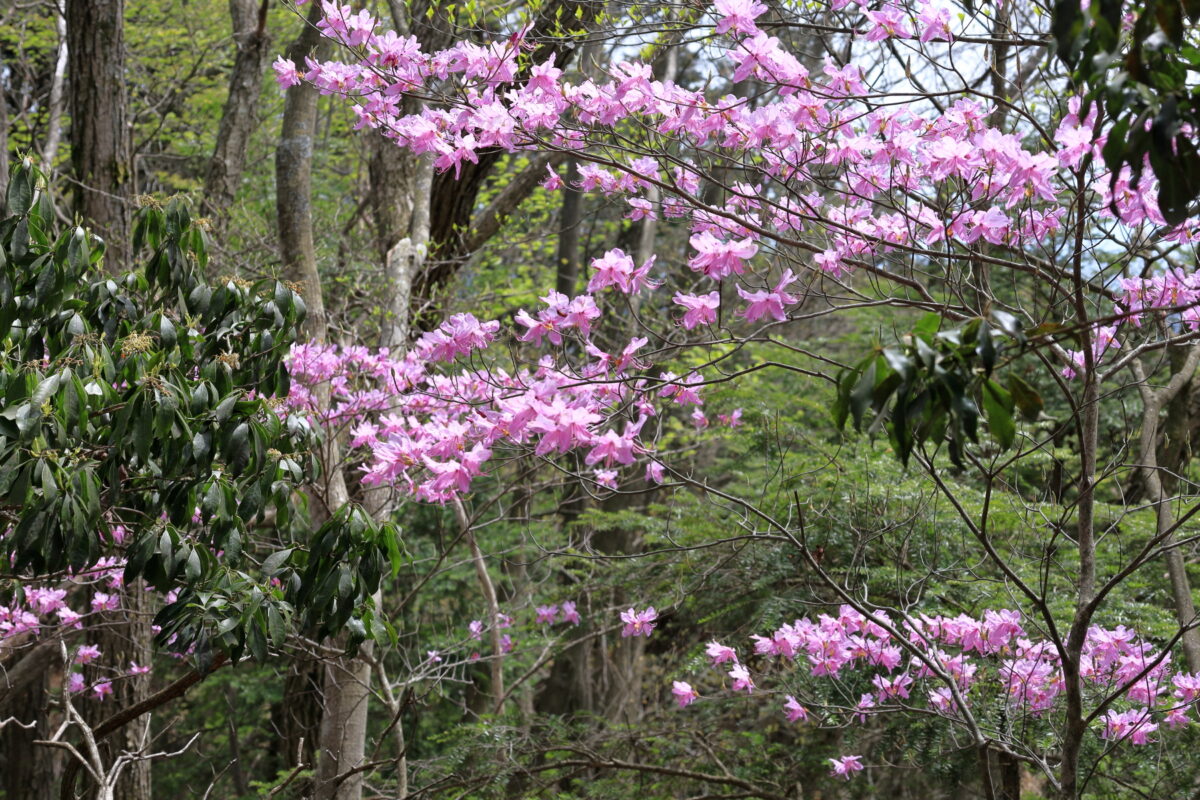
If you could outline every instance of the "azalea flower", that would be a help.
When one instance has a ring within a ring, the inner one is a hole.
[[[90,663],[101,655],[99,647],[95,645],[83,645],[78,648],[75,655],[75,662],[81,664],[86,664]]]
[[[678,293],[673,297],[673,302],[684,307],[686,310],[680,322],[686,330],[690,330],[699,325],[715,323],[717,317],[717,313],[720,303],[720,294],[717,290],[704,295],[693,295]]]
[[[689,683],[681,681],[674,681],[672,691],[681,709],[689,705],[699,697],[699,693],[691,687]]]
[[[622,632],[622,637],[643,636],[648,638],[655,627],[655,622],[658,616],[656,611],[652,606],[642,611],[637,611],[631,607],[620,615],[621,621],[625,623]]]
[[[832,758],[828,759],[832,765],[831,775],[849,780],[854,772],[861,771],[864,767],[861,762],[862,756],[858,755],[850,755],[839,758]]]
[[[787,695],[784,709],[789,722],[797,722],[806,721],[808,717],[808,710],[803,706],[791,695]]]
[[[715,30],[717,34],[733,33],[755,34],[758,30],[754,22],[757,17],[766,12],[767,7],[756,0],[715,0],[714,7],[718,20]]]
[[[732,690],[735,691],[745,690],[748,694],[753,692],[755,685],[748,670],[742,664],[736,664],[727,674],[732,680]]]
[[[733,648],[723,645],[715,641],[711,641],[706,648],[706,652],[710,659],[713,666],[726,662],[738,663],[738,658],[736,652]]]

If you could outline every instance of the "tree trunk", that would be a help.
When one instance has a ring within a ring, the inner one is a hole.
[[[580,228],[582,221],[583,193],[576,187],[579,180],[578,160],[574,158],[567,160],[567,166],[562,195],[556,259],[556,290],[569,297],[576,295],[580,268]]]
[[[139,581],[121,592],[122,608],[101,614],[89,626],[89,639],[99,646],[107,671],[84,669],[89,683],[110,679],[114,668],[120,673],[127,672],[132,661],[145,667],[150,664],[153,656],[151,645],[153,634],[149,626],[152,616],[151,597]],[[150,675],[144,674],[112,680],[112,696],[104,702],[79,703],[81,713],[89,724],[95,727],[112,715],[114,710],[128,707],[149,698],[151,686]],[[149,742],[150,715],[143,714],[98,743],[105,765],[111,765],[122,752],[137,752],[145,750]],[[152,800],[151,761],[138,759],[125,768],[115,786],[114,796],[126,800]]]
[[[129,200],[133,190],[132,149],[127,110],[123,24],[124,0],[66,0],[72,163],[77,187],[75,209],[107,244],[106,262],[108,270],[114,273],[128,267],[129,227]]]
[[[59,42],[54,71],[52,78],[48,107],[47,135],[42,151],[42,161],[45,168],[52,170],[61,140],[61,121],[64,108],[63,91],[68,59],[68,47],[66,19],[59,11],[56,4],[55,9],[56,26]]]
[[[0,217],[6,212],[6,194],[9,177],[9,163],[8,134],[9,126],[7,108],[7,94],[1,81],[0,84]]]
[[[280,140],[276,155],[276,192],[281,255],[286,274],[304,285],[303,293],[309,312],[306,322],[307,337],[315,342],[327,339],[327,319],[315,251],[311,201],[311,164],[317,107],[317,91],[306,83],[287,90]],[[337,658],[326,664],[323,688],[324,705],[319,734],[314,795],[317,800],[359,800],[364,774],[344,775],[363,761],[366,732],[370,669],[362,659]],[[340,450],[335,436],[327,438],[321,453],[326,481],[314,504],[314,525],[350,500],[340,464]],[[322,11],[316,2],[310,6],[307,23],[287,53],[298,64],[315,50],[319,52],[328,46],[314,27]]]
[[[1163,409],[1184,394],[1200,359],[1200,345],[1192,344],[1186,350],[1186,356],[1181,363],[1172,357],[1172,375],[1166,385],[1156,389],[1151,386],[1140,363],[1131,364],[1143,401],[1143,417],[1139,441],[1138,462],[1141,466],[1143,488],[1146,500],[1154,506],[1156,518],[1156,531],[1162,547],[1168,547],[1165,556],[1177,620],[1182,630],[1181,645],[1190,672],[1200,672],[1200,632],[1193,627],[1197,622],[1195,605],[1183,555],[1178,547],[1170,547],[1174,538],[1170,532],[1176,523],[1171,507],[1172,497],[1165,491],[1163,477],[1158,461],[1160,416]]]
[[[302,286],[302,292],[308,311],[304,331],[310,339],[325,341],[327,323],[315,253],[311,201],[311,165],[317,116],[317,90],[305,82],[287,89],[280,137],[275,157],[277,221],[279,229],[280,253],[285,275]],[[288,57],[298,63],[303,63],[305,57],[311,55],[321,58],[328,47],[328,41],[322,38],[315,26],[321,15],[321,5],[312,3],[305,25],[288,51]]]
[[[321,663],[299,654],[290,660],[286,676],[281,701],[271,709],[271,727],[280,745],[274,752],[272,762],[275,772],[285,771],[303,764],[311,769],[315,762],[322,711],[322,686],[324,671]]]
[[[347,775],[349,771],[361,765],[364,759],[370,694],[370,665],[362,659],[345,657],[333,660],[326,665],[324,688],[325,707],[320,730],[320,743],[314,800],[360,800],[365,772]],[[361,647],[364,655],[370,656],[372,644],[368,642]]]
[[[230,78],[229,89],[217,135],[217,139],[205,176],[203,209],[214,221],[220,229],[240,187],[250,137],[258,120],[257,112],[263,75],[272,53],[271,38],[266,28],[268,0],[257,3],[253,0],[230,0],[230,9],[237,52]]]
[[[4,798],[50,798],[61,775],[63,764],[61,751],[34,744],[51,736],[59,716],[49,703],[52,692],[61,688],[62,679],[60,639],[51,638],[19,651],[19,658],[0,667],[0,719],[13,719],[0,730],[0,785]]]

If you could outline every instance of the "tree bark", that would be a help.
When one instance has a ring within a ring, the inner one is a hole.
[[[276,154],[276,192],[281,256],[286,274],[304,286],[303,295],[309,310],[305,332],[312,341],[326,341],[328,322],[315,250],[311,200],[311,163],[317,111],[317,93],[313,87],[303,83],[287,90],[280,140]],[[326,663],[323,687],[323,712],[320,727],[314,793],[315,800],[357,800],[361,797],[364,774],[345,775],[363,761],[368,711],[370,667],[363,659],[339,658]],[[340,462],[340,449],[335,436],[326,439],[320,455],[324,467],[325,485],[316,498],[314,523],[350,501]],[[316,2],[310,6],[307,23],[287,53],[298,64],[316,49],[319,58],[328,44],[314,27],[322,11]]]
[[[72,160],[74,176],[77,183],[75,209],[106,243],[106,262],[109,272],[118,272],[127,266],[129,241],[129,200],[133,192],[132,148],[127,105],[123,24],[124,0],[66,0],[66,12]]]
[[[62,680],[60,639],[50,638],[20,652],[20,658],[0,668],[0,719],[15,719],[0,730],[0,785],[6,798],[33,797],[50,797],[62,771],[63,761],[60,751],[36,745],[35,741],[47,739],[55,727],[57,714],[49,703],[52,692],[60,687]]]
[[[272,761],[275,772],[286,771],[302,764],[311,767],[315,762],[322,711],[322,687],[324,671],[321,662],[299,655],[290,659],[284,681],[281,702],[273,706],[271,712],[271,727],[279,742],[279,747],[275,752]]]
[[[0,217],[6,212],[6,195],[9,178],[9,163],[8,134],[9,126],[7,108],[7,94],[0,82]]]
[[[580,267],[580,227],[582,223],[582,209],[583,203],[582,192],[576,187],[579,180],[578,160],[572,157],[568,160],[562,195],[556,259],[556,291],[568,296],[574,296],[577,290]]]
[[[1200,632],[1193,627],[1196,623],[1196,608],[1183,555],[1178,547],[1170,547],[1174,538],[1170,532],[1176,523],[1171,508],[1172,498],[1165,489],[1158,461],[1160,415],[1164,407],[1170,405],[1185,389],[1200,362],[1200,344],[1188,346],[1186,357],[1173,373],[1167,384],[1157,389],[1151,386],[1140,363],[1131,364],[1143,402],[1143,415],[1139,443],[1138,462],[1141,466],[1142,479],[1146,500],[1154,506],[1156,520],[1156,532],[1161,541],[1159,546],[1167,548],[1165,558],[1177,620],[1182,630],[1181,644],[1189,672],[1200,672]]]
[[[91,683],[112,678],[112,668],[125,673],[132,662],[145,666],[152,661],[151,598],[139,581],[121,592],[122,607],[116,611],[103,613],[90,625],[89,638],[99,646],[104,664],[110,669],[104,671],[85,669],[85,675]],[[112,682],[112,703],[81,703],[83,717],[94,729],[111,716],[114,708],[128,708],[149,698],[151,687],[150,674],[126,676]],[[137,752],[147,745],[151,716],[143,714],[130,722],[98,744],[106,764],[110,764],[123,752]],[[135,760],[124,769],[115,787],[114,795],[124,800],[152,800],[151,765],[150,760]]]
[[[213,153],[209,161],[205,179],[203,209],[221,230],[229,208],[236,198],[244,171],[249,140],[258,120],[257,112],[263,75],[272,54],[271,39],[266,27],[268,0],[257,3],[253,0],[230,0],[229,6],[237,52],[230,77],[228,96],[224,108]]]
[[[318,800],[360,800],[365,773],[346,774],[364,761],[370,691],[370,665],[361,658],[344,657],[333,660],[326,665],[324,688],[325,706],[320,729],[320,741],[314,798]],[[363,653],[369,657],[372,646],[369,641],[362,646]]]
[[[47,136],[42,149],[42,163],[48,170],[53,168],[61,140],[61,121],[64,108],[63,92],[68,59],[68,46],[66,20],[55,5],[55,17],[59,43],[51,85],[48,107]]]
[[[304,331],[310,339],[322,341],[326,338],[328,321],[322,297],[320,277],[316,262],[311,205],[311,165],[317,116],[318,95],[315,88],[305,83],[287,89],[280,138],[276,151],[276,200],[281,260],[285,275],[303,287],[302,292],[308,311]],[[328,48],[328,41],[322,38],[315,26],[321,15],[321,5],[312,3],[304,27],[288,51],[288,57],[299,64],[310,54],[320,58]]]

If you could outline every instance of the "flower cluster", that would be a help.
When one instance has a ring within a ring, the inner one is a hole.
[[[639,154],[580,165],[577,189],[624,200],[633,218],[678,218],[690,225],[688,268],[714,282],[734,282],[724,301],[742,301],[727,319],[786,321],[804,295],[787,290],[800,278],[790,271],[772,277],[761,252],[804,242],[814,272],[838,279],[862,265],[873,266],[898,250],[924,259],[933,251],[976,249],[980,243],[1017,250],[1040,248],[1060,232],[1083,169],[1101,214],[1111,214],[1133,236],[1144,225],[1170,241],[1192,242],[1200,237],[1193,221],[1167,229],[1156,204],[1153,180],[1134,185],[1127,168],[1115,181],[1102,170],[1095,104],[1085,114],[1077,97],[1042,148],[1027,143],[1038,138],[989,126],[991,108],[963,96],[940,108],[867,102],[872,90],[858,66],[827,63],[812,71],[756,23],[766,7],[754,0],[722,0],[711,7],[714,37],[708,57],[729,62],[734,82],[753,78],[776,91],[753,103],[655,79],[649,65],[619,60],[603,76],[572,83],[552,60],[518,68],[527,30],[489,44],[461,43],[427,54],[415,38],[384,30],[370,14],[333,2],[323,2],[322,32],[348,48],[349,61],[276,62],[277,79],[286,86],[302,81],[353,101],[361,126],[376,128],[414,154],[431,153],[439,170],[459,169],[489,147],[513,151],[547,148],[582,152],[622,125],[635,124],[672,139],[685,151],[743,158],[743,180],[733,186],[723,207],[711,207],[699,200],[705,165]],[[593,260],[586,294],[571,298],[552,291],[537,312],[519,311],[522,341],[560,345],[567,331],[587,339],[600,312],[593,295],[610,289],[627,294],[653,290],[652,259],[641,265],[616,248]],[[909,4],[889,2],[861,9],[866,41],[918,38],[921,42],[954,41],[950,10],[935,0]],[[1121,307],[1135,323],[1143,308],[1187,305],[1180,318],[1191,327],[1200,325],[1195,288],[1152,276],[1125,285]],[[393,454],[422,468],[443,469],[439,482],[413,482],[410,490],[426,499],[442,500],[470,483],[489,454],[485,442],[461,463],[429,467],[424,448]],[[452,325],[421,341],[422,356],[444,361],[486,345],[497,329],[463,315],[461,332]],[[723,296],[719,290],[673,297],[684,312],[677,322],[687,331],[716,322]],[[413,90],[460,98],[455,104],[428,104],[417,113],[405,113],[399,98]],[[1113,330],[1096,328],[1091,361],[1120,346]],[[407,480],[392,461],[371,475],[373,481]],[[830,186],[832,194],[793,194],[784,187],[804,184]],[[1066,350],[1064,375],[1074,376],[1088,359]],[[576,431],[596,423],[595,410],[580,410]],[[578,444],[575,434],[554,439],[558,453]],[[595,480],[601,486],[617,485],[611,470],[598,470]],[[396,375],[401,387],[423,383],[424,375]],[[556,191],[566,184],[553,170],[543,186]],[[834,0],[836,13],[860,5],[854,0]]]
[[[873,691],[862,695],[855,707],[846,712],[847,719],[860,722],[872,716],[909,707],[923,697],[929,710],[949,720],[960,720],[974,704],[991,702],[991,698],[979,697],[985,686],[1000,686],[1011,712],[1039,717],[1054,709],[1065,687],[1059,653],[1048,640],[1029,638],[1017,611],[988,610],[979,618],[966,615],[905,617],[895,621],[882,610],[868,617],[845,605],[835,615],[798,619],[769,634],[751,637],[755,656],[794,662],[804,660],[813,678],[835,680],[854,671],[870,670]],[[1111,629],[1095,626],[1089,628],[1080,661],[1081,678],[1101,699],[1120,689],[1126,710],[1111,709],[1100,718],[1099,737],[1139,745],[1151,742],[1161,722],[1171,729],[1191,723],[1189,713],[1200,700],[1200,676],[1173,670],[1170,657],[1122,625]],[[730,691],[754,691],[754,679],[734,648],[714,641],[705,646],[712,667],[732,664]],[[789,693],[783,708],[789,722],[809,721],[812,712]],[[687,682],[675,681],[673,691],[682,708],[701,697]],[[863,766],[835,760],[835,773],[846,778]]]

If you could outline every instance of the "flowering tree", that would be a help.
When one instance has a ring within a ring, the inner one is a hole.
[[[818,678],[851,669],[879,670],[850,718],[916,705],[964,729],[988,796],[1012,796],[1012,781],[993,774],[994,759],[1033,764],[1064,798],[1084,792],[1081,753],[1090,736],[1121,746],[1146,743],[1159,725],[1181,725],[1194,698],[1192,675],[1168,667],[1181,642],[1188,671],[1200,670],[1190,589],[1175,535],[1195,513],[1175,465],[1159,465],[1161,412],[1190,382],[1197,366],[1193,218],[1160,212],[1154,185],[1125,163],[1109,174],[1100,164],[1108,127],[1102,103],[1081,97],[1043,61],[1047,22],[1032,7],[836,2],[813,9],[721,0],[703,12],[651,14],[650,28],[675,35],[712,76],[700,89],[657,78],[648,64],[619,60],[591,79],[571,81],[517,29],[484,45],[467,42],[426,54],[413,38],[384,30],[368,12],[325,3],[319,28],[342,47],[338,61],[275,62],[281,85],[304,82],[352,101],[359,120],[450,173],[494,150],[567,153],[581,165],[570,188],[626,204],[629,218],[685,230],[692,250],[683,269],[612,250],[592,262],[586,294],[551,293],[514,317],[515,369],[493,354],[500,323],[454,316],[403,356],[325,348],[294,353],[293,369],[302,384],[332,380],[342,403],[314,412],[345,425],[365,462],[364,482],[390,485],[420,501],[463,502],[501,459],[531,456],[582,478],[596,493],[664,483],[708,494],[758,539],[787,541],[846,611],[830,624],[801,620],[775,634],[758,652],[790,658],[805,651]],[[835,386],[834,419],[885,437],[898,458],[929,475],[1021,612],[992,609],[978,618],[921,617],[919,579],[908,608],[881,608],[826,571],[807,537],[802,503],[769,508],[746,492],[716,488],[660,447],[680,412],[704,429],[707,388],[764,370],[797,373]],[[788,326],[873,308],[892,308],[895,320],[875,351],[846,363],[789,344]],[[1153,642],[1103,622],[1126,580],[1167,558],[1177,622],[1173,633]],[[1120,498],[1135,483],[1154,518],[1153,531],[1114,560],[1104,537],[1133,512]],[[986,691],[998,691],[1016,714],[1044,720],[1050,739],[980,721],[971,710]],[[1032,553],[994,539],[992,509],[1003,495],[1044,545]],[[1061,478],[1045,494],[1022,489],[1023,468],[1050,461]],[[1106,408],[1139,407],[1133,436],[1101,431]],[[821,37],[831,56],[806,59],[795,36]],[[732,691],[756,688],[748,668],[732,658]],[[635,314],[635,336],[604,322],[619,307]],[[834,761],[833,773],[849,779],[864,766],[857,754]],[[971,471],[982,502],[970,501],[951,469]],[[990,92],[958,64],[989,64]],[[416,93],[431,100],[418,114],[405,113],[399,99]],[[372,388],[349,390],[342,371],[370,376]],[[632,608],[621,618],[630,634],[649,622]],[[1115,498],[1117,521],[1100,520],[1097,508]],[[683,680],[674,694],[686,706],[697,693]],[[910,697],[916,679],[931,685],[919,702]],[[797,720],[809,713],[793,698],[787,712]],[[557,191],[565,180],[551,170],[544,186]],[[1062,102],[1033,93],[1032,84],[1052,89]]]

